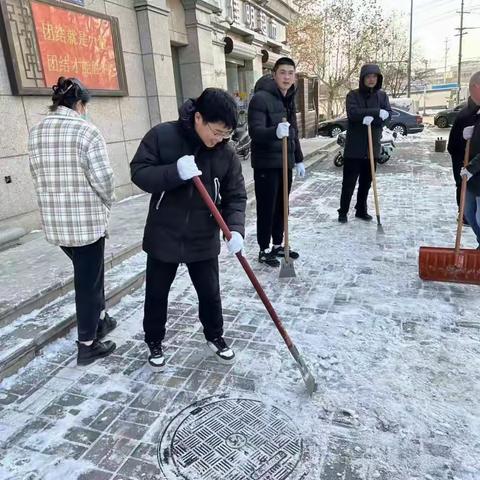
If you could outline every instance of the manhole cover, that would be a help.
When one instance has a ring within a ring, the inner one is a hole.
[[[208,480],[277,480],[298,478],[296,470],[303,458],[303,444],[297,428],[286,414],[274,406],[268,406],[258,400],[223,398],[207,398],[190,406],[173,419],[164,432],[158,448],[158,456],[161,469],[167,479]]]

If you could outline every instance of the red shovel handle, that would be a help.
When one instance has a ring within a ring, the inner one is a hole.
[[[271,317],[288,348],[292,347],[293,343],[281,322],[276,312],[250,266],[246,258],[239,251],[236,255],[244,270]],[[210,196],[204,186],[199,177],[194,177],[193,181],[200,195],[208,207],[214,217],[227,240],[231,239],[232,235],[228,227]]]

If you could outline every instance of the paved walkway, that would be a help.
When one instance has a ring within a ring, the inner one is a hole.
[[[319,382],[319,392],[309,399],[296,366],[236,261],[222,252],[221,274],[226,333],[238,355],[234,366],[219,365],[206,350],[197,316],[196,299],[185,269],[181,269],[172,289],[166,345],[167,367],[163,373],[152,373],[145,364],[146,353],[141,330],[143,288],[122,300],[112,312],[121,325],[110,336],[119,345],[114,355],[87,368],[75,367],[74,334],[55,343],[18,374],[0,383],[0,478],[5,479],[151,480],[180,478],[162,475],[157,458],[157,445],[180,411],[200,399],[212,403],[222,394],[264,402],[268,411],[282,410],[277,419],[289,417],[301,436],[302,459],[290,475],[265,477],[297,480],[477,480],[480,469],[480,435],[478,399],[480,395],[480,335],[478,286],[422,283],[417,274],[417,253],[420,245],[452,245],[456,209],[448,156],[431,153],[434,138],[424,136],[401,143],[391,161],[379,168],[378,177],[385,237],[377,235],[376,224],[353,220],[342,226],[335,220],[342,172],[331,164],[318,164],[306,180],[297,183],[292,199],[292,242],[302,255],[295,265],[297,278],[279,282],[278,271],[257,265],[253,222],[248,225],[246,253],[286,327]],[[204,452],[203,467],[211,465],[214,448],[221,448],[226,462],[243,444],[239,434],[221,447],[213,435]],[[181,465],[189,480],[208,480],[255,477],[214,476],[206,478],[196,472],[201,465],[193,459]],[[190,423],[190,434],[200,434],[204,422]],[[465,228],[465,245],[475,247],[473,235]],[[237,423],[239,430],[246,424],[246,417]],[[282,441],[278,450],[285,455]],[[258,460],[264,465],[271,457]],[[239,462],[248,466],[248,457]]]

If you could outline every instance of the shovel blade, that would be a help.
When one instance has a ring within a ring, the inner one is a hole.
[[[299,369],[302,377],[306,386],[307,391],[310,396],[318,390],[318,386],[315,379],[311,373],[308,367],[299,352],[295,345],[292,344],[289,349],[296,362]]]
[[[286,258],[282,259],[280,269],[279,278],[291,278],[296,277],[296,275],[293,262],[290,258],[287,262]]]

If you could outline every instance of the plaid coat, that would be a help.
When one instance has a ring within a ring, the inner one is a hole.
[[[93,243],[106,233],[111,205],[114,198],[114,185],[113,172],[109,163],[105,140],[97,128],[85,120],[73,110],[62,106],[30,130],[28,147],[31,172],[35,186],[42,224],[47,240],[55,245],[68,246],[83,246]]]

